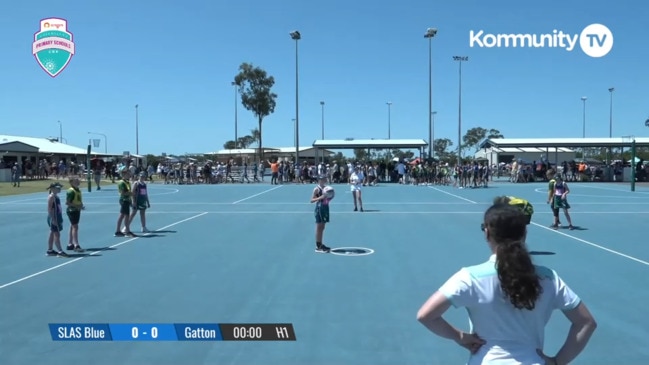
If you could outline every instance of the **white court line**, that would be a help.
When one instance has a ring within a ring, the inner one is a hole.
[[[629,183],[628,190],[624,190],[605,187],[597,186],[583,185],[579,185],[579,187],[583,187],[593,189],[604,190],[609,191],[613,191],[625,193],[636,194],[649,194],[649,192],[647,191],[638,191],[637,186],[636,187],[636,191],[634,192],[630,191],[630,183]]]
[[[32,193],[28,195],[39,194],[43,196],[39,197],[24,199],[8,201],[0,201],[0,205],[8,205],[26,202],[31,202],[39,200],[41,201],[46,199],[48,194],[45,189],[42,194],[40,193]],[[109,198],[113,199],[116,197],[113,195],[91,195],[90,196],[87,190],[83,191],[84,195],[84,201],[93,199]],[[158,193],[148,194],[151,196],[157,196],[175,194],[180,192],[180,189],[170,188],[159,188],[166,190],[172,190],[165,193]],[[39,203],[28,203],[24,205],[31,204],[41,204]],[[158,190],[158,188],[153,187],[155,188],[150,190]],[[95,189],[93,192],[97,192]],[[102,192],[98,194],[103,194]],[[107,202],[103,204],[108,204]],[[109,192],[112,193],[113,191]]]
[[[372,206],[381,205],[460,205],[458,206],[479,204],[484,205],[490,205],[494,203],[490,202],[473,202],[469,203],[457,202],[372,202]],[[186,205],[200,206],[213,205],[211,206],[231,205],[234,203],[226,202],[161,202],[159,203],[155,203],[156,206],[188,206]],[[291,205],[312,205],[312,203],[306,202],[249,202],[245,203],[240,203],[237,205],[248,205],[252,206],[257,205],[270,205],[274,206]],[[626,202],[622,203],[618,202],[585,202],[571,203],[575,205],[645,205],[649,206],[649,201],[645,202]],[[88,204],[88,206],[113,205],[117,203],[93,203]],[[42,202],[30,203],[20,204],[20,206],[35,205],[41,206]],[[548,203],[545,201],[529,202],[535,205],[544,205]],[[336,202],[335,205],[354,205],[350,202]]]
[[[43,197],[39,197],[26,199],[16,200],[6,202],[0,201],[0,205],[9,204],[19,203],[24,202],[39,200],[44,200],[47,196],[45,189],[43,192]]]
[[[479,204],[479,203],[465,198],[458,195],[453,194],[440,189],[434,187],[428,186],[429,188],[440,192],[456,198],[466,201],[473,204]]]
[[[287,211],[278,210],[274,211],[187,211],[147,211],[147,214],[196,214],[200,213],[221,214],[306,214],[313,214],[313,212],[307,211]],[[484,211],[368,211],[362,212],[340,211],[333,211],[332,214],[353,214],[357,215],[374,214],[484,214]],[[579,214],[598,214],[602,215],[617,214],[649,214],[649,211],[616,211],[612,212],[606,211],[579,211]],[[0,214],[43,214],[43,211],[0,211]],[[115,214],[114,212],[106,211],[84,211],[83,215],[90,214]],[[533,214],[554,214],[550,211],[540,211]]]
[[[180,189],[170,188],[155,188],[154,186],[152,190],[150,185],[148,185],[150,191],[163,190],[167,190],[167,192],[159,193],[153,193],[147,194],[150,196],[159,196],[176,194],[180,192]],[[109,191],[110,196],[106,194],[102,195],[90,195],[86,190],[81,192],[85,194],[83,198],[85,202],[86,199],[96,199],[109,198],[114,199],[116,191]],[[96,193],[98,191],[92,191]],[[101,194],[103,193],[98,193]]]
[[[594,198],[603,198],[626,199],[645,199],[649,198],[649,197],[641,196],[617,195],[619,196],[597,195],[593,195],[574,193],[570,192],[570,196],[574,196]],[[534,191],[538,193],[547,194],[547,189],[540,188],[536,188]],[[647,203],[649,203],[649,200],[647,200]],[[617,190],[617,191],[622,192],[622,191]]]
[[[261,192],[250,196],[231,203],[233,205],[256,197],[267,193],[277,189],[281,188],[286,185],[280,185],[269,189],[265,190]]]
[[[637,258],[614,250],[608,248],[594,243],[571,235],[564,233],[534,222],[530,223],[534,225],[544,229],[566,237],[570,238],[574,240],[596,248],[628,259],[642,264],[648,266],[649,266],[649,262]]]
[[[469,203],[459,202],[372,202],[372,206],[385,205],[419,205],[424,206],[433,205],[453,205],[458,206],[469,205],[471,206],[476,204],[485,205],[490,205],[494,203],[490,202],[473,202]],[[189,205],[196,206],[228,206],[234,204],[230,202],[156,202],[154,206],[185,206]],[[570,203],[573,205],[622,205],[626,206],[633,205],[645,205],[649,206],[649,201],[645,202],[584,202]],[[306,202],[242,202],[237,205],[248,205],[252,206],[259,205],[270,205],[274,206],[295,205],[312,205],[312,203]],[[111,202],[100,203],[90,202],[87,207],[107,205],[113,206],[117,203]],[[19,204],[19,206],[29,206],[34,205],[43,206],[42,202],[28,203]],[[546,205],[546,201],[529,202],[534,205]],[[354,205],[350,202],[336,202],[335,205]]]
[[[628,255],[622,253],[605,247],[583,239],[558,231],[533,222],[531,224],[572,239],[577,241],[608,252],[628,259],[645,265],[649,267],[649,262],[642,260],[632,256]],[[463,200],[470,201],[462,197],[439,190],[440,191],[447,194]],[[591,212],[591,214],[616,214],[616,213],[604,212]],[[548,214],[552,212],[538,212]],[[628,214],[635,214],[640,212],[634,212]],[[580,212],[581,215],[585,212]],[[618,214],[625,214],[623,213],[617,213]],[[534,213],[537,214],[537,212]]]
[[[372,205],[474,205],[471,203],[463,203],[459,202],[455,203],[443,202],[372,202]],[[231,205],[234,203],[228,202],[162,202],[158,203],[155,203],[155,206],[167,206],[208,205],[220,206],[223,205]],[[314,205],[308,201],[306,202],[244,202],[238,204],[241,205],[270,205],[274,206],[285,205]],[[113,206],[117,204],[113,202],[109,203],[96,203],[94,202],[87,205],[90,206],[109,205]],[[43,206],[42,201],[37,203],[30,203],[20,204],[20,206],[35,205]],[[336,202],[336,205],[354,205],[350,202]]]
[[[91,252],[86,256],[77,258],[63,262],[63,263],[49,268],[24,277],[8,283],[1,285],[0,288],[1,289],[11,286],[30,279],[73,263],[81,260],[87,257],[96,255],[106,250],[97,251]],[[208,214],[208,212],[203,212],[196,215],[176,222],[158,229],[157,231],[161,231],[172,227],[177,225],[202,216]],[[130,239],[126,240],[108,247],[109,248],[115,248],[143,237],[135,237]],[[155,231],[145,235],[155,234]]]

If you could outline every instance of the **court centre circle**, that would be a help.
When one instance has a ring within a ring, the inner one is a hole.
[[[330,253],[334,255],[345,256],[365,256],[373,254],[375,251],[371,249],[367,248],[357,247],[340,247],[338,248],[332,248]]]

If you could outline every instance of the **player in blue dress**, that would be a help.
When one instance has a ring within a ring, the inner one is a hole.
[[[325,226],[329,221],[329,203],[330,201],[324,193],[324,189],[326,185],[327,180],[326,176],[320,176],[318,180],[318,185],[314,188],[310,203],[315,203],[315,218],[316,230],[315,234],[316,248],[316,252],[321,253],[329,253],[331,249],[322,243]]]

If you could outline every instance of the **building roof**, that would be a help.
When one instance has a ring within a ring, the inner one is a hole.
[[[54,139],[45,138],[29,137],[5,135],[0,135],[0,144],[3,144],[13,142],[18,142],[38,148],[39,153],[70,155],[84,155],[88,152],[85,148],[81,148],[59,142]]]
[[[363,148],[386,149],[390,148],[399,149],[403,148],[406,149],[411,149],[424,147],[429,145],[424,139],[346,139],[342,140],[315,140],[312,146],[316,148],[335,149],[354,149]]]
[[[248,148],[246,149],[226,149],[213,152],[208,152],[204,154],[206,155],[238,155],[255,154],[259,152],[258,149],[252,148]],[[277,152],[276,148],[263,147],[264,153],[269,152]]]
[[[8,142],[0,143],[0,154],[2,151],[11,152],[19,152],[38,153],[38,148],[34,146],[29,145],[19,141]]]
[[[490,151],[496,153],[536,153],[559,152],[574,153],[575,151],[571,149],[563,147],[560,147],[555,150],[555,148],[548,149],[544,148],[526,147],[517,148],[515,147],[504,147],[498,148],[494,147],[487,150],[488,153]]]
[[[223,150],[212,152],[205,153],[205,155],[239,155],[254,154],[258,153],[258,149],[250,148],[244,149]],[[279,154],[295,153],[296,147],[265,147],[264,150],[265,153],[281,153]],[[304,147],[299,147],[299,151],[303,152],[315,149],[311,146],[302,146]],[[325,152],[332,154],[334,153],[330,151]]]
[[[584,148],[622,147],[631,148],[632,137],[617,137],[615,138],[519,138],[487,139],[480,143],[479,147],[483,149],[492,147],[501,148],[512,147],[516,148],[525,147],[548,148],[562,147],[567,148]],[[635,137],[636,147],[649,147],[649,138],[643,137]]]

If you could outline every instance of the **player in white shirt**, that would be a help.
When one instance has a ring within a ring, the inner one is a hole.
[[[479,265],[463,268],[449,279],[421,308],[417,315],[418,320],[432,332],[441,337],[453,340],[471,352],[467,365],[487,364],[510,365],[564,365],[572,362],[586,346],[596,327],[596,322],[583,302],[562,280],[555,271],[545,267],[534,265],[525,245],[527,219],[520,209],[509,205],[494,205],[485,212],[483,227],[485,237],[493,254],[487,262]],[[564,344],[554,358],[543,354],[544,340],[544,329],[554,310],[560,310],[572,324]],[[471,326],[470,333],[464,333],[450,325],[442,316],[451,306],[467,308]]]
[[[363,211],[362,197],[361,188],[365,178],[363,173],[359,167],[355,167],[349,178],[349,183],[351,187],[351,190],[354,203],[354,211],[358,211],[359,206],[362,213]]]

